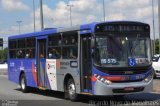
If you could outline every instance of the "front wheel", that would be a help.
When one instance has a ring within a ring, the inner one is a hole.
[[[27,86],[25,74],[22,74],[20,78],[20,85],[22,92],[26,93],[27,91],[28,93],[28,87]]]
[[[73,79],[69,79],[67,85],[67,92],[70,100],[72,101],[76,101],[78,97],[78,95],[76,93],[76,87],[74,82]]]

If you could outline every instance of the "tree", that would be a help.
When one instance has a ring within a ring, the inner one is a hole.
[[[0,61],[6,61],[7,59],[8,52],[8,48],[4,48],[6,49],[0,50]]]
[[[155,54],[159,54],[159,39],[156,39],[155,42]]]

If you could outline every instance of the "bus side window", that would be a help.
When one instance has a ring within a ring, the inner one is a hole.
[[[77,49],[77,47],[70,47],[70,52],[69,50],[70,55],[69,53],[70,57],[71,58],[76,59],[77,57],[77,52],[78,54]]]
[[[26,43],[25,39],[18,39],[18,40],[17,44],[18,42],[17,49],[17,58],[25,58],[25,53]]]
[[[78,56],[78,33],[76,32],[77,33],[73,32],[72,32],[70,33],[65,34],[64,33],[63,38],[62,42],[63,40],[62,51],[62,55],[63,59],[76,59]]]
[[[12,59],[16,58],[16,53],[17,45],[17,41],[15,40],[10,40],[9,43],[9,57]]]
[[[34,58],[35,56],[35,49],[33,48],[29,48],[31,49],[27,49],[26,52],[26,58]]]
[[[59,47],[50,47],[48,50],[48,55],[49,59],[59,59],[61,56],[61,52],[60,54],[61,48]]]
[[[10,54],[9,54],[11,59],[16,58],[16,50],[10,50]]]
[[[17,58],[24,58],[25,56],[25,50],[23,49],[19,49],[21,50],[17,50]]]
[[[52,34],[54,35],[49,35],[48,38],[49,42],[48,40],[48,58],[51,59],[60,59],[61,57],[61,41],[62,43],[61,39],[61,35],[59,34]]]
[[[26,53],[25,57],[28,58],[35,58],[35,43],[36,45],[35,41],[36,43],[35,38],[31,37],[29,38],[27,38],[26,41]]]

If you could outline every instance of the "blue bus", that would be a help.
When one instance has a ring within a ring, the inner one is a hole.
[[[77,99],[79,94],[103,96],[114,95],[122,97],[127,94],[137,93],[148,92],[152,91],[153,75],[153,71],[151,59],[150,26],[145,23],[130,21],[116,21],[110,22],[93,23],[76,26],[68,28],[58,28],[48,29],[38,32],[31,33],[12,36],[8,38],[9,43],[8,48],[9,48],[8,57],[8,76],[9,80],[14,82],[20,85],[22,91],[27,92],[30,87],[38,88],[44,90],[51,90],[64,92],[65,99],[66,97],[73,101]]]

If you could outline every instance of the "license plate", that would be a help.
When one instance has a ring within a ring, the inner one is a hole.
[[[133,91],[135,89],[132,87],[125,87],[124,90],[127,91]]]

